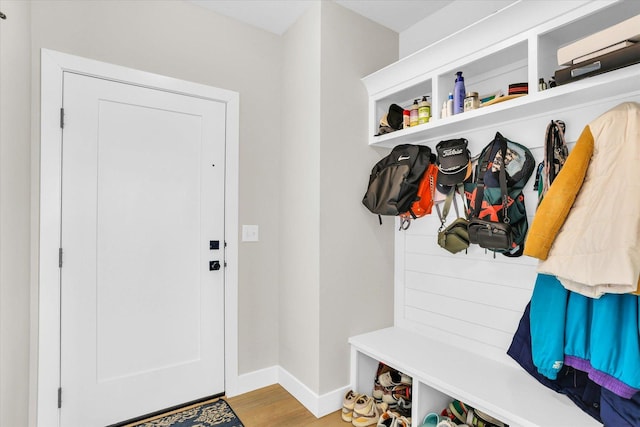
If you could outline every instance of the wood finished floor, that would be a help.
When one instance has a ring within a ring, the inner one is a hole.
[[[352,425],[341,420],[340,410],[318,419],[281,386],[276,384],[231,398],[226,399],[241,420],[245,427],[347,427]]]

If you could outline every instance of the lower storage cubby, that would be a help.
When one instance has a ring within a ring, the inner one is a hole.
[[[356,392],[371,395],[378,364],[381,362],[407,375],[412,378],[412,427],[420,427],[425,416],[432,412],[439,413],[454,400],[458,400],[512,427],[593,427],[602,425],[582,411],[566,397],[543,386],[517,365],[488,358],[479,353],[444,343],[405,329],[393,327],[352,337],[348,340],[351,346],[351,386]]]

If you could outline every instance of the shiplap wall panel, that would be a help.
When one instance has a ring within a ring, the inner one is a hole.
[[[443,275],[408,272],[406,276],[406,290],[423,293],[434,296],[446,296],[455,295],[456,299],[474,302],[480,305],[518,311],[513,308],[515,301],[524,301],[530,297],[530,283],[524,280],[527,286],[522,286],[521,282],[514,286],[515,280],[505,285],[496,283],[490,279],[480,280],[467,280]],[[407,304],[415,304],[414,301]],[[495,297],[500,294],[500,298]]]
[[[441,315],[436,313],[428,312],[420,313],[421,309],[413,307],[407,307],[407,313],[413,321],[411,323],[415,329],[422,333],[432,336],[442,341],[447,342],[462,347],[469,348],[469,346],[480,347],[485,349],[484,353],[489,355],[496,359],[502,357],[503,349],[507,348],[511,341],[513,336],[513,331],[509,332],[483,327],[475,323],[465,322],[454,316],[448,315]]]
[[[396,231],[395,300],[394,304],[396,325],[421,332],[436,339],[466,348],[472,347],[482,354],[508,364],[513,363],[505,353],[511,341],[523,311],[530,298],[536,276],[537,260],[525,256],[512,258],[486,251],[473,244],[466,253],[451,254],[437,245],[437,233],[440,222],[434,209],[432,214],[413,221],[408,231]],[[595,101],[576,109],[567,109],[551,114],[541,114],[501,124],[498,128],[494,127],[480,128],[466,135],[450,135],[451,138],[464,137],[468,139],[471,155],[477,155],[493,138],[497,130],[507,138],[527,146],[538,163],[542,160],[545,129],[551,119],[564,120],[567,126],[566,139],[571,149],[587,123],[620,102],[614,99],[603,102]],[[524,188],[525,202],[529,224],[533,221],[537,205],[537,194],[533,189],[534,175]],[[452,208],[446,223],[448,224],[456,217]],[[425,141],[434,151],[438,141]],[[640,103],[640,94],[631,99]]]
[[[450,316],[471,324],[475,324],[484,327],[499,330],[506,332],[512,332],[509,326],[520,318],[520,313],[514,310],[502,308],[492,304],[488,305],[482,304],[469,299],[463,299],[464,295],[460,296],[452,294],[451,296],[434,294],[408,289],[406,293],[407,307],[414,307],[437,314]]]

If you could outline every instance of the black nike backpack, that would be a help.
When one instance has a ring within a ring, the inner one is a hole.
[[[390,154],[383,158],[372,168],[367,189],[362,202],[367,209],[377,215],[395,216],[410,211],[411,205],[416,199],[420,181],[429,164],[435,161],[435,156],[432,156],[431,149],[427,146],[404,144],[394,147]]]

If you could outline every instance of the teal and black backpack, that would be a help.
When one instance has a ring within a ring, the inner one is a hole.
[[[511,227],[511,247],[507,249],[491,249],[496,252],[502,253],[506,256],[515,257],[522,255],[528,226],[523,190],[535,168],[535,160],[529,149],[518,143],[509,140],[497,132],[493,140],[482,150],[474,171],[474,178],[472,182],[464,184],[467,201],[467,209],[469,220],[476,218],[491,222],[508,223]],[[504,166],[506,181],[506,188],[501,188],[500,181],[500,171]],[[503,155],[503,147],[506,142]]]

